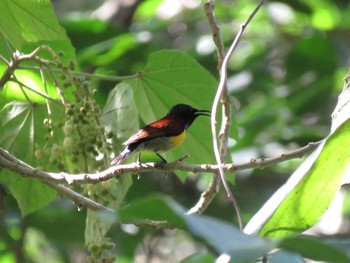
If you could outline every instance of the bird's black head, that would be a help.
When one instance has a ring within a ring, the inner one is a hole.
[[[206,116],[210,116],[210,111],[206,110],[201,110],[194,108],[189,105],[183,104],[178,104],[174,106],[173,106],[167,116],[171,116],[176,118],[182,122],[185,126],[186,129],[190,127],[190,126],[197,117],[201,115]]]

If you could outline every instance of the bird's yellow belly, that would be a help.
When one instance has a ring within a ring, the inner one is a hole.
[[[186,136],[186,132],[185,131],[179,135],[170,137],[161,137],[152,139],[144,142],[139,145],[138,146],[135,150],[136,151],[146,151],[159,153],[160,152],[165,152],[170,150],[182,143]]]
[[[171,137],[171,139],[172,147],[176,147],[177,146],[183,142],[186,136],[186,131],[185,131],[180,134],[181,135]]]

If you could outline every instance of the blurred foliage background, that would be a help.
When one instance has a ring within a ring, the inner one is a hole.
[[[254,19],[245,33],[229,65],[228,87],[234,103],[239,133],[239,140],[230,140],[233,162],[244,162],[254,158],[275,156],[324,138],[330,131],[331,115],[343,86],[343,78],[348,70],[350,62],[350,3],[344,0],[297,0],[293,1],[268,1]],[[216,51],[211,38],[211,32],[202,7],[205,1],[195,0],[150,0],[146,1],[110,0],[103,1],[87,0],[52,0],[53,5],[60,21],[76,49],[78,64],[82,71],[91,73],[120,76],[131,75],[144,67],[150,54],[155,51],[165,49],[175,49],[185,51],[218,78]],[[6,224],[0,224],[0,243],[11,244],[20,261],[22,243],[27,256],[22,262],[45,262],[49,256],[51,262],[84,262],[84,241],[85,211],[76,214],[76,207],[66,200],[57,200],[48,207],[21,219],[15,201],[8,197],[6,203]],[[119,225],[112,228],[110,236],[117,244],[120,262],[177,262],[196,251],[205,249],[184,232],[175,230],[157,231],[140,228],[130,225]],[[237,172],[233,189],[246,222],[284,182],[301,161],[297,159],[267,168]],[[134,183],[126,198],[127,202],[141,198],[151,193],[164,192],[187,207],[192,207],[209,182],[209,175],[193,176],[182,182],[175,176],[164,177],[157,174],[134,177]],[[241,26],[256,5],[256,0],[216,1],[215,14],[221,26],[222,35],[227,48]],[[319,234],[331,237],[333,241],[341,238],[342,242],[349,242],[350,200],[346,191],[337,199],[338,204],[337,221],[328,221],[325,228],[314,230]],[[236,221],[236,217],[222,190],[205,213],[229,221]],[[92,84],[97,88],[96,99],[102,107],[106,101],[108,93],[116,84],[112,82],[95,80]],[[15,254],[1,255],[1,262],[12,262]],[[31,234],[22,235],[24,229]],[[46,248],[37,251],[38,245]]]

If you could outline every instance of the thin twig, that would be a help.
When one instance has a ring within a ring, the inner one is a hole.
[[[71,76],[84,77],[87,79],[93,79],[106,81],[117,82],[133,79],[139,77],[141,73],[136,73],[132,75],[126,76],[114,76],[106,75],[92,74],[81,72],[72,71],[68,71]],[[36,66],[32,66],[22,65],[17,68],[19,69],[41,70],[40,69],[40,67]],[[62,69],[56,68],[51,68],[51,71],[54,72],[62,73],[63,71]],[[43,70],[48,70],[44,68],[43,68]]]
[[[36,61],[40,63],[48,63],[48,61],[40,58],[36,57],[36,54],[45,46],[43,46],[36,48],[32,53],[28,54],[21,54],[17,51],[9,54],[11,55],[11,61],[7,63],[7,67],[0,79],[0,91],[4,86],[10,79],[14,73],[14,71],[18,69],[20,67],[20,63],[27,61]],[[5,42],[8,46],[9,53],[10,52],[11,52],[11,49],[5,38]]]
[[[219,188],[219,178],[218,173],[213,173],[213,175],[209,184],[209,185],[206,190],[202,193],[200,198],[196,204],[196,205],[191,208],[187,212],[188,215],[197,214],[202,214],[207,208],[218,192]]]
[[[220,77],[220,81],[215,98],[213,104],[212,109],[211,122],[211,126],[213,138],[213,144],[216,161],[219,166],[219,171],[220,177],[226,191],[228,199],[231,201],[236,211],[239,223],[240,228],[243,229],[243,222],[240,214],[240,210],[238,204],[231,191],[225,177],[224,171],[222,167],[222,162],[219,149],[218,144],[216,133],[216,116],[218,105],[224,91],[226,85],[227,75],[227,66],[230,59],[239,42],[244,31],[247,26],[253,18],[263,4],[264,0],[261,0],[255,9],[251,14],[245,23],[241,25],[240,29],[229,49],[224,59],[220,72],[221,73]]]
[[[219,74],[221,69],[225,54],[223,41],[222,40],[220,31],[220,27],[215,17],[214,10],[214,0],[210,0],[204,4],[204,12],[207,17],[212,33],[212,39],[215,44],[217,52],[218,68]],[[221,100],[223,107],[223,115],[221,128],[219,136],[220,140],[219,146],[219,150],[222,162],[226,159],[227,153],[227,144],[229,132],[231,124],[231,105],[226,85]],[[207,188],[201,195],[200,199],[198,201],[187,213],[190,214],[200,214],[204,212],[219,191],[219,184],[220,182],[218,173],[214,173]]]
[[[214,12],[214,2],[213,0],[209,0],[208,2],[204,4],[204,12],[207,17],[212,33],[212,38],[215,44],[217,52],[218,60],[218,71],[220,72],[222,65],[223,60],[225,56],[224,45],[222,40],[220,31],[220,27],[216,20]]]
[[[149,220],[145,219],[147,220],[134,221],[132,222],[128,221],[127,223],[133,223],[135,226],[142,227],[150,228],[154,230],[165,229],[174,229],[174,225],[169,224],[167,221],[159,221]]]

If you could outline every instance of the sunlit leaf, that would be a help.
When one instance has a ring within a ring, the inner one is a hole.
[[[344,263],[350,262],[350,258],[341,250],[329,244],[324,243],[320,241],[315,238],[307,237],[295,237],[282,240],[280,247],[289,250],[300,253],[302,256],[313,260],[325,262]]]
[[[64,51],[64,56],[60,58],[62,62],[66,64],[71,60],[75,60],[75,51],[63,27],[59,25],[51,4],[50,0],[5,0],[0,2],[0,10],[2,10],[2,15],[0,18],[0,33],[4,36],[4,40],[23,54],[29,54],[42,45],[46,45],[57,52]],[[29,90],[31,89],[46,94],[49,98],[58,99],[58,93],[50,77],[46,74],[46,88],[42,82],[41,76],[39,70],[15,70],[14,74],[18,80],[28,87],[22,86],[27,96],[34,102],[41,103],[45,100],[43,97]],[[22,101],[26,100],[25,96],[17,83],[13,82],[7,82],[4,89],[0,94],[0,99],[2,103],[6,103],[14,99]],[[50,53],[44,50],[37,53],[38,57],[50,60],[54,59]],[[26,60],[25,66],[38,66],[37,62]],[[71,91],[63,90],[64,93],[67,97],[71,97]],[[0,73],[4,72],[6,66],[1,63]],[[3,50],[3,57],[9,56],[8,51]],[[22,62],[19,66],[23,66]]]
[[[339,95],[337,104],[332,114],[332,123],[331,130],[332,132],[336,130],[340,125],[350,118],[350,91],[349,93],[350,85],[350,72],[348,72],[344,79],[343,88],[343,89],[340,95]]]
[[[0,112],[0,146],[8,151],[17,158],[29,164],[35,166],[39,164],[34,155],[35,144],[43,146],[46,131],[43,125],[43,121],[47,116],[47,106],[45,105],[15,102],[6,105]],[[56,195],[55,191],[38,181],[33,179],[27,179],[3,169],[0,175],[0,179],[10,190],[18,202],[20,208],[23,215],[28,214],[46,205],[53,200]],[[55,118],[60,118],[60,110],[59,106],[51,105],[51,109],[55,109]],[[44,160],[39,161],[44,162]]]
[[[7,82],[3,89],[0,93],[0,107],[11,101],[27,101],[28,97],[31,101],[37,103],[43,103],[47,100],[44,96],[50,97],[49,98],[58,100],[60,98],[57,91],[56,87],[50,82],[48,82],[46,88],[43,84],[40,75],[36,72],[29,70],[21,70],[16,72],[16,77],[24,86],[21,87],[19,84],[12,81]],[[5,68],[4,66],[0,66],[0,72],[4,72]]]
[[[192,255],[182,260],[181,259],[181,263],[210,263],[215,262],[215,258],[211,253],[207,252],[201,252]]]
[[[68,40],[64,29],[59,25],[49,0],[2,0],[0,3],[0,10],[2,10],[2,15],[0,19],[0,31],[10,42],[14,46],[19,49],[20,49],[23,43],[28,42],[37,42],[43,40],[51,41],[56,40]]]
[[[245,233],[253,233],[258,231],[261,236],[274,238],[295,235],[304,231],[314,225],[319,219],[328,207],[340,187],[350,159],[349,153],[350,149],[349,137],[350,135],[350,121],[347,121],[326,139],[325,143],[320,145],[318,149],[308,158],[304,162],[291,177],[285,185],[280,188],[251,220],[247,225],[245,229]]]

